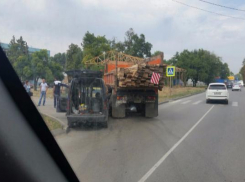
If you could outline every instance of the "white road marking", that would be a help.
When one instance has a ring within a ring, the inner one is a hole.
[[[198,101],[192,104],[195,105],[196,105],[200,103],[201,102],[203,101],[201,100]]]
[[[186,104],[192,101],[190,100],[188,100],[184,102],[181,104]]]
[[[177,100],[170,103],[177,103],[183,100]]]
[[[238,102],[232,102],[232,106],[238,106]]]
[[[196,127],[205,117],[214,107],[214,105],[197,121],[197,122],[179,141],[165,154],[162,157],[146,174],[137,182],[145,182],[152,174],[165,160],[183,141]]]

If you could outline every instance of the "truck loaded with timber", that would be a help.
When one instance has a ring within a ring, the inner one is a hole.
[[[164,83],[165,73],[166,69],[163,63],[163,53],[159,55],[154,57],[148,58],[141,62],[137,64],[132,63],[128,62],[116,61],[110,61],[105,64],[104,80],[106,85],[111,88],[110,105],[112,117],[119,118],[124,118],[127,113],[134,112],[142,113],[146,117],[158,117],[158,90],[162,90]]]

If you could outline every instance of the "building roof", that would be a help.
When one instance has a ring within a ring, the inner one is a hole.
[[[38,48],[28,47],[28,51],[31,53],[33,53],[41,50],[43,49]],[[4,43],[0,43],[0,45],[3,49],[8,50],[9,48],[9,44]],[[49,57],[50,55],[50,50],[47,50]]]

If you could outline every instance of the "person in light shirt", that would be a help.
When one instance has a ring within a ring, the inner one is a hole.
[[[48,85],[45,81],[45,79],[43,79],[41,84],[40,85],[40,94],[41,92],[39,101],[38,106],[42,105],[41,104],[42,100],[43,97],[43,107],[45,105],[46,95],[48,89]]]

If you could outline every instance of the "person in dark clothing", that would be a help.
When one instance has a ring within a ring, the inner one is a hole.
[[[60,86],[61,88],[61,81],[59,81],[55,78],[53,89],[54,104],[54,108],[56,108],[59,96],[60,96],[61,91]]]

